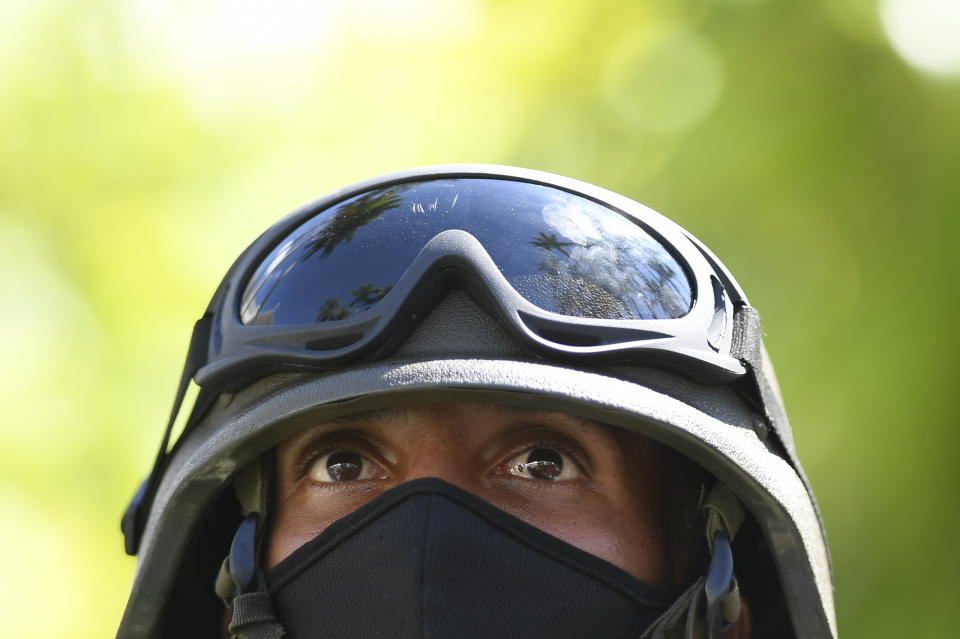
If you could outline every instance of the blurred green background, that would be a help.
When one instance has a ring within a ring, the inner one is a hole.
[[[955,417],[960,176],[960,3],[955,0],[712,0],[632,1],[380,0],[308,1],[5,0],[0,6],[0,297],[10,307],[1,314],[0,545],[4,557],[0,601],[4,637],[112,637],[123,607],[135,562],[123,555],[118,519],[157,446],[192,326],[231,260],[280,215],[342,184],[395,169],[446,162],[495,162],[551,170],[620,191],[677,219],[724,258],[760,309],[801,452],[820,499],[833,551],[839,627],[843,638],[938,637],[952,633],[958,590],[958,429]]]

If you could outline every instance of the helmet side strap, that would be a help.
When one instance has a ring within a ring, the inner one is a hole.
[[[702,486],[698,510],[703,520],[704,534],[710,554],[709,567],[705,575],[698,578],[651,627],[644,632],[641,639],[721,639],[723,633],[728,626],[738,619],[740,612],[740,594],[733,571],[733,558],[731,544],[745,518],[745,513],[738,499],[723,484],[715,483],[711,486]]]
[[[268,510],[271,467],[267,454],[246,467],[234,478],[233,485],[244,516],[236,532],[228,555],[223,561],[215,583],[215,590],[231,614],[228,630],[233,639],[280,639],[286,632],[275,615],[263,572],[257,564],[258,549],[266,529],[266,518]]]
[[[241,514],[245,516],[254,513],[260,513],[262,520],[267,513],[268,496],[267,492],[269,483],[266,473],[266,462],[262,456],[239,472],[233,479],[233,487],[241,507]]]
[[[718,482],[713,485],[702,505],[702,510],[705,516],[705,535],[711,558],[704,585],[704,591],[706,598],[706,626],[707,636],[719,638],[725,628],[737,620],[741,610],[741,598],[734,571],[733,557],[731,545],[745,518],[745,513],[739,501],[727,487]]]

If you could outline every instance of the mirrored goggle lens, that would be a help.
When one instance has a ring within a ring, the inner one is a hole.
[[[543,185],[508,180],[467,178],[404,183],[366,192],[324,210],[290,233],[258,267],[242,295],[241,318],[246,325],[289,325],[348,319],[370,308],[390,291],[427,242],[442,231],[456,229],[468,232],[479,240],[510,285],[531,303],[547,311],[569,316],[603,319],[674,319],[688,314],[692,304],[691,286],[683,268],[661,243],[624,215],[586,198]]]

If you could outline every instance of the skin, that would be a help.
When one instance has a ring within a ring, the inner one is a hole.
[[[534,411],[487,404],[433,403],[361,414],[315,426],[282,442],[276,450],[275,513],[264,557],[271,568],[338,519],[401,483],[424,477],[438,477],[476,495],[503,510],[579,548],[615,564],[643,581],[668,587],[689,582],[696,569],[692,564],[694,535],[675,526],[675,489],[678,484],[673,453],[651,439],[561,413]],[[725,634],[725,639],[744,639],[749,636],[749,611]],[[547,459],[547,465],[529,464]]]

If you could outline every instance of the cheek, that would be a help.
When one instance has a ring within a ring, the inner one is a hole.
[[[625,511],[614,507],[584,508],[572,519],[556,523],[551,530],[544,525],[545,530],[571,544],[620,567],[639,579],[650,583],[661,584],[664,579],[664,550],[658,530],[646,513]]]
[[[483,496],[490,502],[520,519],[578,548],[616,565],[641,580],[663,585],[665,573],[664,547],[656,513],[644,500],[628,494],[602,494],[595,491],[576,493],[557,500],[511,498],[501,494]]]
[[[334,499],[330,494],[320,492],[308,485],[303,485],[284,498],[276,500],[275,513],[267,540],[266,557],[268,569],[273,567],[301,546],[313,539],[335,521],[351,513],[383,492],[383,487],[372,486],[364,490],[353,490],[346,494],[336,495]]]

